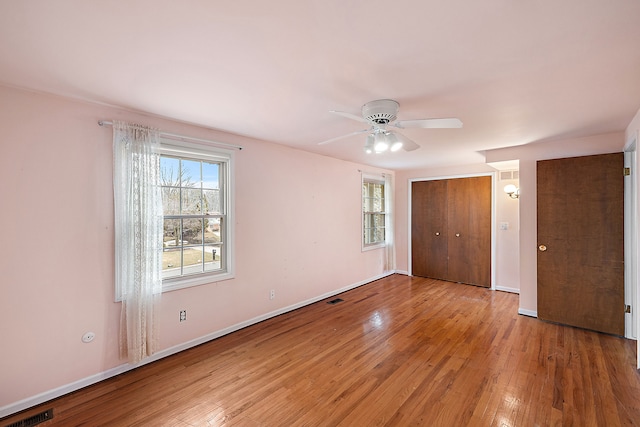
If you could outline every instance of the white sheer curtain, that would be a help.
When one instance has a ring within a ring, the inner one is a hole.
[[[157,324],[155,314],[162,288],[161,273],[162,239],[162,205],[160,189],[160,181],[159,130],[114,120],[113,126],[115,235],[115,270],[116,294],[122,301],[120,332],[120,356],[128,358],[129,363],[136,363],[154,353],[158,348]]]
[[[395,235],[394,230],[394,189],[393,176],[389,174],[384,174],[385,184],[385,238],[386,242],[385,251],[385,263],[384,267],[385,271],[395,271],[396,267],[395,250],[395,246],[394,239]]]

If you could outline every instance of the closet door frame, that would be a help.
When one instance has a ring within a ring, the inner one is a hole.
[[[491,283],[490,290],[496,290],[495,276],[496,272],[495,266],[496,240],[495,199],[497,191],[496,188],[496,172],[486,172],[484,173],[483,173],[437,176],[420,178],[413,178],[409,179],[408,192],[408,227],[407,232],[408,240],[408,272],[411,277],[412,275],[412,214],[412,188],[414,182],[451,179],[466,178],[484,176],[491,176],[491,186],[492,190],[491,195]]]

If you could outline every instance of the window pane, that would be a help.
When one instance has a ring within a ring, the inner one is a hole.
[[[203,249],[200,245],[199,247],[193,247],[185,248],[183,252],[183,274],[188,274],[201,273],[203,270],[204,261],[203,263],[204,255]]]
[[[165,278],[180,276],[182,272],[182,250],[180,247],[176,248],[169,248],[165,247],[163,251],[162,260],[162,277]]]
[[[162,190],[163,212],[164,215],[178,215],[180,207],[180,189],[175,187],[163,187]]]
[[[203,188],[212,189],[220,189],[219,176],[219,164],[215,163],[202,162],[202,184]]]
[[[180,225],[180,220],[172,219],[164,219],[163,236],[163,247],[177,247],[182,245],[180,238],[181,234]]]
[[[221,242],[221,218],[205,218],[204,221],[204,243],[206,244],[217,243]]]
[[[372,214],[373,222],[373,227],[377,228],[382,227],[384,227],[385,223],[384,216],[386,215],[382,214],[374,214],[373,216]]]
[[[161,186],[169,186],[180,187],[180,164],[179,159],[161,156],[160,164],[161,170]]]
[[[224,264],[222,263],[223,249],[222,245],[213,245],[209,246],[205,246],[205,250],[209,252],[210,255],[206,258],[209,261],[205,262],[204,269],[205,271],[209,271],[220,270]],[[215,259],[212,257],[215,256]]]
[[[365,244],[370,244],[374,242],[373,237],[373,230],[371,229],[365,229],[364,232]]]
[[[182,225],[182,235],[183,245],[203,244],[203,232],[202,228],[203,224],[203,220],[199,218],[194,219],[184,219]]]
[[[220,190],[215,189],[213,190],[203,190],[203,214],[211,214],[213,215],[222,213],[222,210],[220,194]]]
[[[182,196],[182,214],[187,215],[192,214],[199,215],[202,213],[201,206],[202,208],[201,190],[192,188],[183,188],[181,196]]]
[[[201,162],[197,161],[187,160],[182,160],[181,165],[182,163],[181,178],[182,179],[181,186],[184,187],[190,187],[201,188],[201,175],[200,166]]]

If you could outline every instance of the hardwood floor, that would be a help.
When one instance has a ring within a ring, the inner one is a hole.
[[[76,392],[2,420],[2,427],[46,408],[54,408],[54,419],[39,425],[130,426],[373,426],[377,425],[476,426],[599,426],[640,425],[640,375],[635,368],[635,341],[589,331],[557,325],[518,315],[518,295],[428,279],[394,275],[337,296],[345,301],[332,305],[323,301],[274,318]]]

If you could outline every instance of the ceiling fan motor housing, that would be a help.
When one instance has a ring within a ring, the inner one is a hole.
[[[399,105],[396,101],[388,99],[381,100],[377,100],[369,102],[363,105],[362,110],[362,114],[364,119],[374,123],[383,125],[395,120],[397,118],[397,114],[399,110]]]

